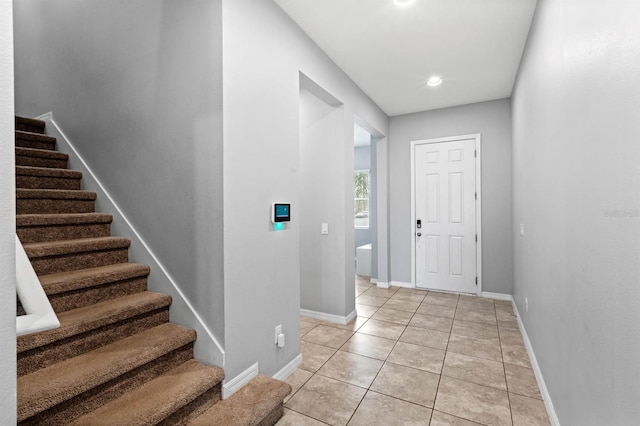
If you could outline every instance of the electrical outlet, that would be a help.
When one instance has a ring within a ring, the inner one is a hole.
[[[525,312],[528,312],[528,299],[529,298],[525,297]]]
[[[277,344],[278,344],[278,337],[281,333],[282,335],[282,325],[279,325],[275,327],[275,338],[274,343]]]

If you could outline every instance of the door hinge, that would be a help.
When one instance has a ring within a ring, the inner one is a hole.
[[[478,240],[478,237],[476,233],[475,237],[475,241],[477,244]]]
[[[474,157],[478,158],[477,157],[477,150],[474,150]]]
[[[475,192],[475,200],[477,200],[477,192]]]
[[[478,285],[478,277],[476,277],[475,280],[475,284]]]

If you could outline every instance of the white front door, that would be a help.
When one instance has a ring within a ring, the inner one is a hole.
[[[464,139],[454,141],[418,144],[414,145],[414,155],[415,221],[413,225],[415,242],[415,278],[417,287],[459,292],[476,293],[476,176],[475,139]]]

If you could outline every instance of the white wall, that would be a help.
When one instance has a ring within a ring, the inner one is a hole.
[[[411,244],[412,240],[411,211],[410,141],[415,140],[480,133],[482,138],[482,269],[483,291],[511,294],[513,271],[512,267],[511,216],[511,115],[510,101],[505,99],[392,117],[390,121],[390,208],[391,281],[411,282]]]
[[[296,217],[300,204],[299,137],[299,72],[303,73],[320,86],[344,103],[344,155],[339,155],[336,170],[344,176],[345,187],[351,184],[353,169],[353,114],[357,114],[381,132],[387,134],[387,117],[287,16],[274,2],[261,0],[224,0],[223,4],[224,130],[225,298],[227,377],[233,377],[258,360],[262,372],[274,374],[299,354],[300,262],[300,225]],[[270,232],[269,205],[276,200],[287,200],[292,202],[292,223],[286,231]],[[353,262],[348,262],[343,272],[345,284],[350,279],[352,284],[342,290],[347,309],[354,307]],[[284,349],[277,349],[273,340],[274,326],[282,324],[288,340]],[[340,250],[350,253],[354,245],[353,227],[346,227]],[[353,215],[352,192],[344,190],[342,207],[345,220]]]
[[[220,342],[224,340],[222,224],[222,56],[221,1],[192,0],[174,1],[145,0],[118,2],[63,0],[52,2],[44,0],[22,0],[15,3],[16,55],[16,103],[19,114],[32,116],[52,111],[56,120],[185,294]],[[163,283],[160,271],[153,270],[150,277],[150,287],[155,290]],[[132,246],[131,257],[134,262],[142,256]],[[114,224],[114,234],[118,235],[119,228]]]
[[[300,95],[300,158],[299,175],[300,193],[299,212],[297,216],[300,233],[300,308],[344,317],[350,313],[346,311],[344,292],[345,285],[344,272],[348,254],[344,249],[345,230],[350,224],[344,220],[344,193],[346,189],[342,167],[344,153],[343,136],[345,123],[343,105],[330,105],[309,91],[301,88]],[[321,223],[329,223],[329,235],[321,235]]]
[[[540,0],[513,95],[514,242],[515,254],[514,296],[553,401],[560,423],[564,425],[637,425],[640,421],[640,308],[640,123],[638,119],[640,108],[640,25],[640,2],[627,0],[600,1]],[[521,238],[517,228],[524,223],[525,235]],[[529,300],[529,313],[525,312],[524,297]]]
[[[16,326],[15,250],[15,197],[14,102],[13,24],[12,0],[2,0],[0,4],[0,183],[0,260],[0,342],[0,384],[0,409],[3,424],[16,424]]]

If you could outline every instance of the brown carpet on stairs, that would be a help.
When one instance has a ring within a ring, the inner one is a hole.
[[[221,368],[202,364],[193,358],[194,331],[169,322],[170,296],[147,291],[147,279],[151,272],[148,266],[129,262],[129,239],[111,236],[112,215],[95,212],[96,193],[82,190],[82,173],[68,169],[68,155],[56,151],[56,139],[45,134],[46,126],[43,121],[16,116],[16,231],[62,325],[57,329],[18,337],[18,421],[24,425],[103,425],[197,424],[235,426],[267,426],[275,424],[283,414],[282,401],[291,390],[288,384],[260,375],[226,401],[220,399],[224,373]],[[18,312],[24,312],[17,299]]]

